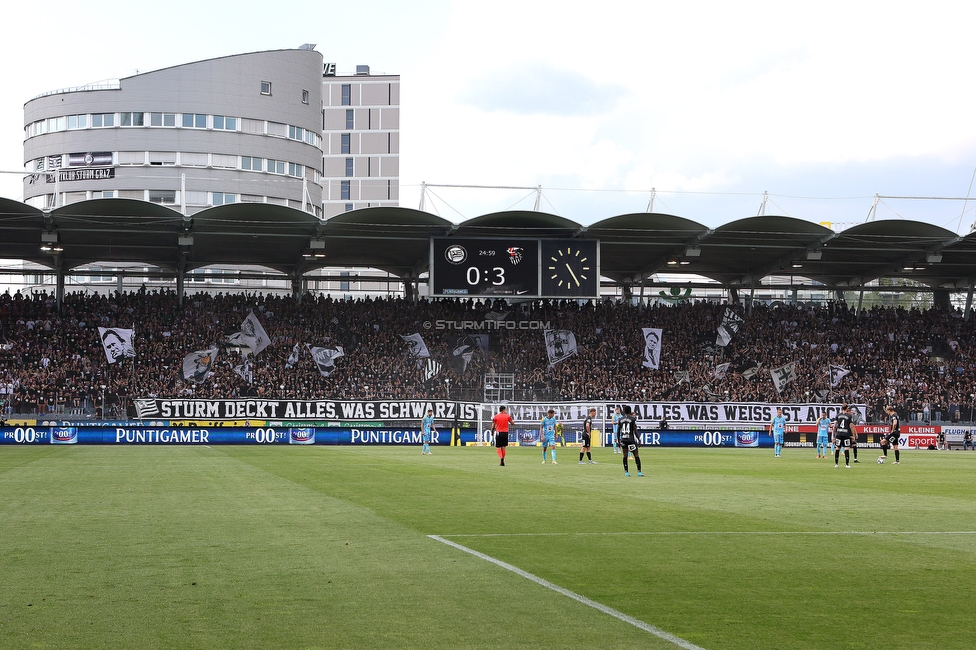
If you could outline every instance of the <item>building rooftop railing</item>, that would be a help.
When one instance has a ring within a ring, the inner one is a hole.
[[[70,87],[53,90],[42,93],[36,96],[32,99],[53,95],[77,92],[104,90],[121,90],[121,83],[119,79],[110,79],[90,83],[83,86]]]

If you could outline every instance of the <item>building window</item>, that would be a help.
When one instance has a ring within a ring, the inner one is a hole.
[[[352,203],[347,203],[344,205],[344,209],[346,212],[351,211],[355,208],[354,207]]]
[[[351,84],[343,84],[341,87],[341,105],[346,106],[351,105]]]
[[[67,127],[69,130],[74,129],[80,129],[87,128],[87,123],[88,115],[87,114],[83,115],[73,115],[67,117]]]
[[[345,176],[350,177],[354,176],[354,158],[345,158]]]
[[[289,125],[288,130],[289,128],[288,137],[292,139],[301,141],[304,140],[304,129],[300,127]]]
[[[303,165],[289,162],[288,165],[288,174],[291,176],[300,178],[303,177]]]
[[[309,102],[309,91],[307,90],[303,90],[302,93],[302,103],[304,104],[308,104]]]
[[[150,127],[175,127],[176,123],[176,115],[171,113],[150,113]]]
[[[149,201],[154,203],[168,205],[176,205],[176,190],[149,190]]]
[[[113,190],[105,190],[100,192],[101,198],[114,198],[115,194]],[[93,192],[93,198],[97,198],[94,196],[100,193],[98,192]]]
[[[190,114],[184,113],[182,116],[182,128],[206,128],[207,124],[207,114]]]
[[[220,130],[237,131],[237,119],[234,117],[229,117],[214,115],[213,118],[213,129]]]
[[[271,159],[267,159],[267,172],[272,173],[281,174],[285,174],[285,162],[283,161]]]
[[[144,119],[144,113],[140,112],[124,112],[120,114],[120,126],[125,127],[140,127],[145,126]]]
[[[217,192],[212,192],[212,203],[214,206],[227,204],[231,204],[236,202],[236,195],[234,194]]]
[[[241,169],[257,171],[263,171],[263,158],[245,156],[241,156]]]
[[[351,182],[347,180],[340,181],[340,200],[349,200],[350,198]]]
[[[351,153],[350,148],[350,134],[346,133],[340,135],[340,153],[346,154]]]
[[[110,113],[108,114],[92,114],[92,126],[97,128],[108,127],[115,127],[115,113]]]
[[[260,91],[262,95],[272,95],[272,85],[270,81],[261,81],[260,86]]]
[[[354,109],[346,109],[346,129],[350,130],[354,130]]]

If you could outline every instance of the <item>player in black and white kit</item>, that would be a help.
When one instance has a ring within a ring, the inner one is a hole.
[[[585,453],[589,464],[597,464],[592,458],[590,449],[593,423],[593,419],[596,413],[596,408],[590,408],[583,424],[582,441],[581,451],[579,457],[579,464],[585,464],[583,458]]]
[[[856,434],[856,431],[849,405],[845,403],[842,406],[842,411],[835,417],[834,422],[835,468],[839,467],[839,457],[841,449],[844,448],[845,462],[846,467],[850,469],[850,448],[853,438]]]
[[[900,432],[900,422],[896,411],[893,406],[888,406],[886,409],[890,419],[890,425],[889,432],[883,435],[881,443],[883,453],[883,457],[887,457],[889,445],[893,448],[895,456],[895,464],[900,464],[899,440]]]
[[[623,454],[623,465],[625,472],[625,476],[630,476],[629,470],[628,459],[629,454],[633,454],[639,477],[643,475],[641,469],[641,463],[639,455],[639,441],[636,418],[632,415],[632,411],[630,405],[623,405],[623,416],[619,423],[618,435],[621,449]]]

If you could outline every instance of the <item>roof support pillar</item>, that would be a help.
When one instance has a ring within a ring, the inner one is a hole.
[[[755,289],[754,284],[751,288],[750,293],[746,301],[746,314],[747,318],[752,316],[752,312],[754,303]]]
[[[633,294],[633,286],[628,282],[622,285],[622,296],[624,301],[628,303],[632,302]]]
[[[65,289],[65,272],[63,266],[63,261],[60,254],[55,257],[56,283],[56,305],[58,314],[61,315]]]
[[[297,271],[294,271],[291,277],[291,288],[292,296],[300,305],[303,291],[304,279],[302,275]]]
[[[856,312],[859,317],[862,310],[863,299],[864,295],[864,289],[862,288],[859,293],[858,302]]]
[[[738,289],[734,287],[730,287],[728,291],[729,291],[729,299],[730,303],[734,305],[738,305],[741,303],[739,294]]]
[[[950,294],[948,290],[943,288],[933,289],[933,305],[937,308],[945,310],[949,310],[951,307]]]
[[[177,266],[177,278],[176,276],[178,305],[182,307],[184,303],[185,291],[186,254],[184,251]]]

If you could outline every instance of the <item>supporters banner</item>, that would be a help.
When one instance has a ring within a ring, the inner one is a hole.
[[[109,364],[113,364],[128,358],[134,358],[136,355],[133,345],[134,329],[110,328],[98,327],[98,331],[101,342]]]
[[[270,338],[252,310],[240,325],[242,338],[246,345],[257,355],[270,344]]]
[[[519,425],[528,422],[539,423],[549,408],[555,408],[557,420],[573,425],[581,424],[589,407],[597,407],[597,419],[610,425],[615,407],[630,404],[640,428],[655,426],[662,420],[666,420],[672,428],[687,426],[704,427],[715,425],[769,425],[778,408],[782,408],[784,416],[789,424],[816,424],[821,411],[826,411],[829,417],[835,417],[840,411],[840,404],[820,403],[711,402],[594,402],[548,403],[509,403],[506,408]],[[482,404],[482,420],[488,423],[497,409],[494,404]],[[856,420],[864,422],[867,406],[854,404],[851,408]]]
[[[550,367],[568,358],[577,354],[577,344],[575,336],[570,330],[545,330],[543,333],[549,360]]]
[[[145,419],[174,419],[207,420],[230,419],[352,421],[372,421],[378,426],[385,422],[419,421],[425,417],[427,409],[432,409],[436,420],[478,421],[479,404],[466,402],[409,400],[403,401],[286,400],[264,399],[227,399],[217,400],[195,399],[134,399],[135,409]]]
[[[661,350],[661,342],[663,334],[663,330],[659,328],[642,328],[642,334],[645,344],[643,366],[656,371],[659,367]]]

